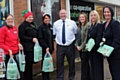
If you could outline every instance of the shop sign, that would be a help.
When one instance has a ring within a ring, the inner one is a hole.
[[[86,2],[81,1],[77,0],[70,0],[70,15],[71,19],[76,21],[77,23],[79,15],[81,12],[85,12],[87,15],[89,19],[89,15],[90,11],[94,10],[94,3]]]

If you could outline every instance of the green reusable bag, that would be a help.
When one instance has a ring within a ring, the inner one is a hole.
[[[7,79],[20,79],[20,73],[19,73],[17,65],[14,59],[12,58],[10,58],[7,64],[7,77],[6,75]]]
[[[34,62],[40,62],[38,61],[42,60],[42,47],[40,47],[40,46],[38,42],[38,40],[35,44],[34,49]]]
[[[52,57],[50,53],[46,53],[44,57],[42,69],[42,71],[47,72],[53,72],[54,70],[53,61]]]
[[[114,48],[105,44],[102,46],[102,42],[101,41],[100,46],[97,51],[98,52],[107,57],[109,57],[113,51],[114,49]]]
[[[94,38],[93,40],[91,37],[88,41],[86,48],[89,52],[91,51],[95,44]]]
[[[20,50],[18,56],[19,62],[18,60],[19,63],[20,71],[23,72],[25,71],[25,65],[26,61],[25,60],[25,56],[23,51],[22,49],[22,54]]]

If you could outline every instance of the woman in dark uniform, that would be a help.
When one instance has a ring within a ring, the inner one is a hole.
[[[88,33],[87,42],[90,38],[94,39],[95,43],[95,45],[92,50],[87,54],[90,54],[90,61],[91,65],[90,63],[91,71],[91,76],[92,80],[103,80],[104,79],[103,74],[103,55],[97,52],[97,50],[101,41],[102,37],[102,32],[103,28],[101,23],[100,25],[100,19],[99,15],[97,11],[94,10],[90,12],[90,17],[89,15],[90,19],[89,17],[90,22],[90,26],[91,25],[89,29],[88,28]]]
[[[42,59],[42,63],[43,65],[44,55],[49,52],[52,53],[53,49],[53,38],[52,31],[52,27],[50,23],[50,15],[48,14],[44,14],[43,17],[43,24],[39,27],[38,32],[38,40],[40,45],[41,45],[43,52],[42,56],[43,54]],[[42,80],[50,80],[49,73],[47,72],[43,72],[42,70]]]
[[[24,75],[23,74],[24,80],[33,80],[32,75],[32,71],[33,67],[32,66],[34,58],[34,53],[33,55],[34,51],[34,46],[36,41],[37,43],[37,30],[36,26],[33,22],[34,17],[33,19],[33,13],[26,10],[22,12],[23,16],[25,19],[23,23],[19,26],[19,35],[20,41],[24,48],[24,52],[26,56],[25,59],[26,57],[26,65]]]
[[[110,57],[107,58],[109,66],[110,72],[111,72],[112,80],[120,80],[120,74],[119,76],[120,72],[120,23],[114,19],[113,18],[114,14],[114,10],[109,6],[105,6],[104,8],[103,6],[103,17],[104,17],[106,21],[103,25],[104,28],[103,33],[103,37],[105,41],[104,44],[114,47],[114,51],[111,53]]]

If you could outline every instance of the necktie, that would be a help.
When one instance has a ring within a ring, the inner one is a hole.
[[[64,45],[66,41],[65,36],[65,21],[63,21],[62,33],[62,42]]]

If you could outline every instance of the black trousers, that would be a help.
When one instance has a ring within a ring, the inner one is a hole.
[[[50,80],[49,73],[50,72],[46,72],[42,71],[42,80]],[[43,64],[44,57],[46,53],[46,49],[43,49],[42,58],[41,66],[42,68]],[[52,54],[52,50],[50,50],[51,55]]]
[[[90,63],[89,56],[89,52],[82,52],[81,65],[81,80],[91,80],[91,74],[90,71],[91,73],[90,68]]]
[[[120,80],[120,74],[119,76],[120,72],[120,59],[111,59],[107,58],[109,65],[110,72],[112,77],[112,80]]]
[[[57,44],[57,55],[56,53],[57,59],[57,80],[64,80],[64,57],[66,56],[69,66],[69,77],[68,75],[69,80],[73,80],[75,75],[75,60],[74,62],[75,58],[75,48],[74,43],[68,46],[62,46]]]
[[[104,65],[103,60],[103,55],[101,55],[101,54],[96,52],[96,53],[92,55],[90,52],[90,61],[91,65],[90,63],[91,67],[92,80],[104,80],[104,71],[103,66],[104,68],[103,63]]]
[[[10,58],[10,56],[8,55],[6,55],[5,64],[7,69],[7,64]],[[18,62],[16,58],[16,55],[19,53],[13,55],[15,56],[13,58],[17,64],[19,72],[20,72],[20,70]],[[8,78],[5,76],[5,80],[8,80],[10,79],[6,79]],[[18,80],[22,80],[20,79],[22,78],[18,79]],[[21,78],[21,75],[20,76]]]
[[[25,72],[23,72],[23,80],[33,80],[32,76],[33,72],[33,64],[34,54],[33,53],[35,52],[31,51],[24,51],[24,52],[26,56],[25,57],[26,63],[25,68]]]
[[[79,51],[79,54],[81,60],[82,58],[82,51]]]

